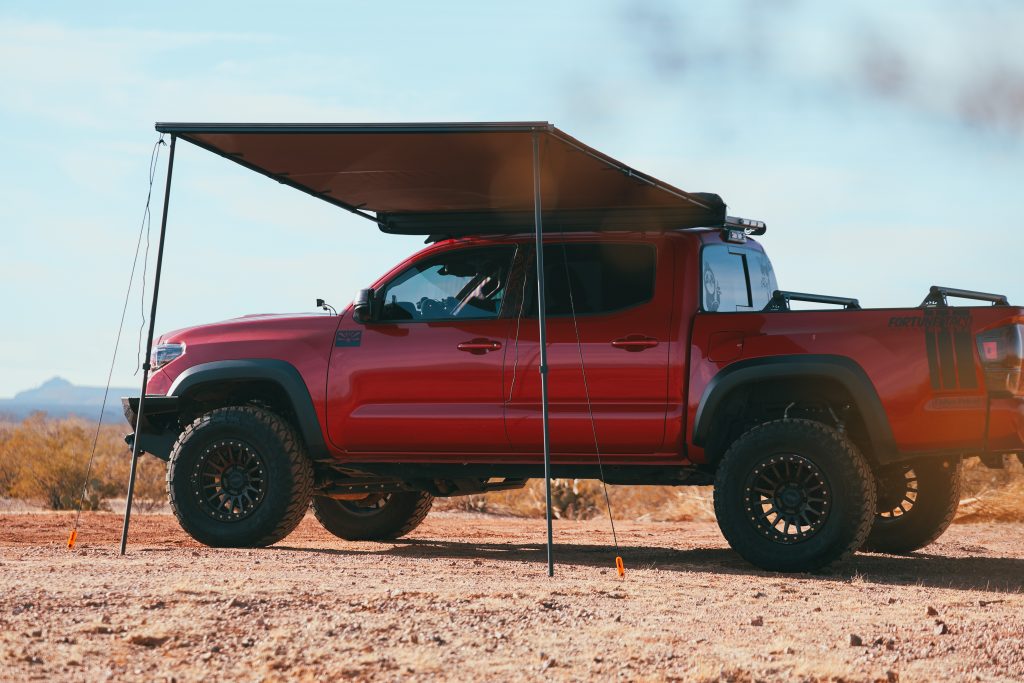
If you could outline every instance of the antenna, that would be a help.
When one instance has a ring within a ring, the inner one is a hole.
[[[327,304],[325,300],[321,298],[316,298],[316,307],[321,308],[322,310],[331,312],[333,315],[337,315],[337,311],[331,306]]]

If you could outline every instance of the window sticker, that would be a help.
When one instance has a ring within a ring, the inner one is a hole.
[[[703,278],[704,288],[705,310],[715,312],[719,310],[721,299],[721,288],[711,267],[710,263],[705,263]]]

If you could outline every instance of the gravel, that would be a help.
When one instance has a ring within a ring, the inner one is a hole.
[[[309,515],[291,537],[268,549],[210,549],[192,542],[168,514],[136,515],[126,558],[116,554],[121,517],[110,513],[83,514],[77,549],[64,548],[73,516],[65,513],[0,513],[0,669],[3,680],[325,680],[491,679],[560,680],[1020,680],[1024,672],[1024,524],[957,525],[925,552],[906,557],[859,555],[840,569],[816,575],[782,575],[758,571],[727,548],[713,523],[617,522],[626,578],[618,579],[607,521],[556,521],[556,577],[546,577],[543,521],[450,512],[433,514],[408,539],[387,543],[347,543],[327,534]]]

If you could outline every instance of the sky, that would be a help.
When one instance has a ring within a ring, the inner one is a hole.
[[[79,385],[105,384],[146,200],[155,121],[336,122],[545,120],[619,160],[684,189],[722,194],[732,214],[764,220],[770,228],[763,240],[783,289],[858,297],[866,307],[917,306],[932,284],[998,292],[1023,303],[1024,205],[1024,5],[1007,0],[820,3],[807,0],[695,2],[625,1],[481,3],[439,2],[146,3],[4,3],[0,13],[0,398],[60,375]],[[317,296],[340,307],[397,261],[422,247],[421,238],[385,236],[358,218],[182,142],[177,151],[157,332],[254,313],[310,311]],[[136,385],[138,336],[151,288],[167,148],[156,169],[146,290],[132,289],[114,386]]]

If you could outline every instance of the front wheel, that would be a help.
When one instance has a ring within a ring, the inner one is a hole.
[[[799,419],[784,419],[765,423],[750,430],[736,440],[724,456],[716,475],[714,494],[714,506],[720,528],[731,547],[752,564],[768,570],[798,572],[814,571],[846,558],[862,545],[870,530],[875,508],[875,487],[868,463],[846,435],[821,423]]]
[[[951,524],[960,502],[962,465],[959,460],[931,459],[890,466],[879,470],[877,478],[877,511],[872,529],[863,547],[864,551],[898,554],[913,552],[934,542]]]
[[[313,497],[313,510],[316,517],[327,531],[342,539],[353,541],[376,540],[391,540],[406,535],[422,523],[433,504],[434,497],[427,492],[414,491],[370,495],[364,499],[355,501],[333,499],[321,496]]]
[[[312,468],[296,432],[283,418],[260,407],[236,406],[216,409],[199,417],[186,427],[173,446],[167,473],[167,487],[171,507],[183,529],[193,538],[206,545],[224,547],[259,547],[273,544],[286,536],[299,524],[309,507],[313,482]]]

